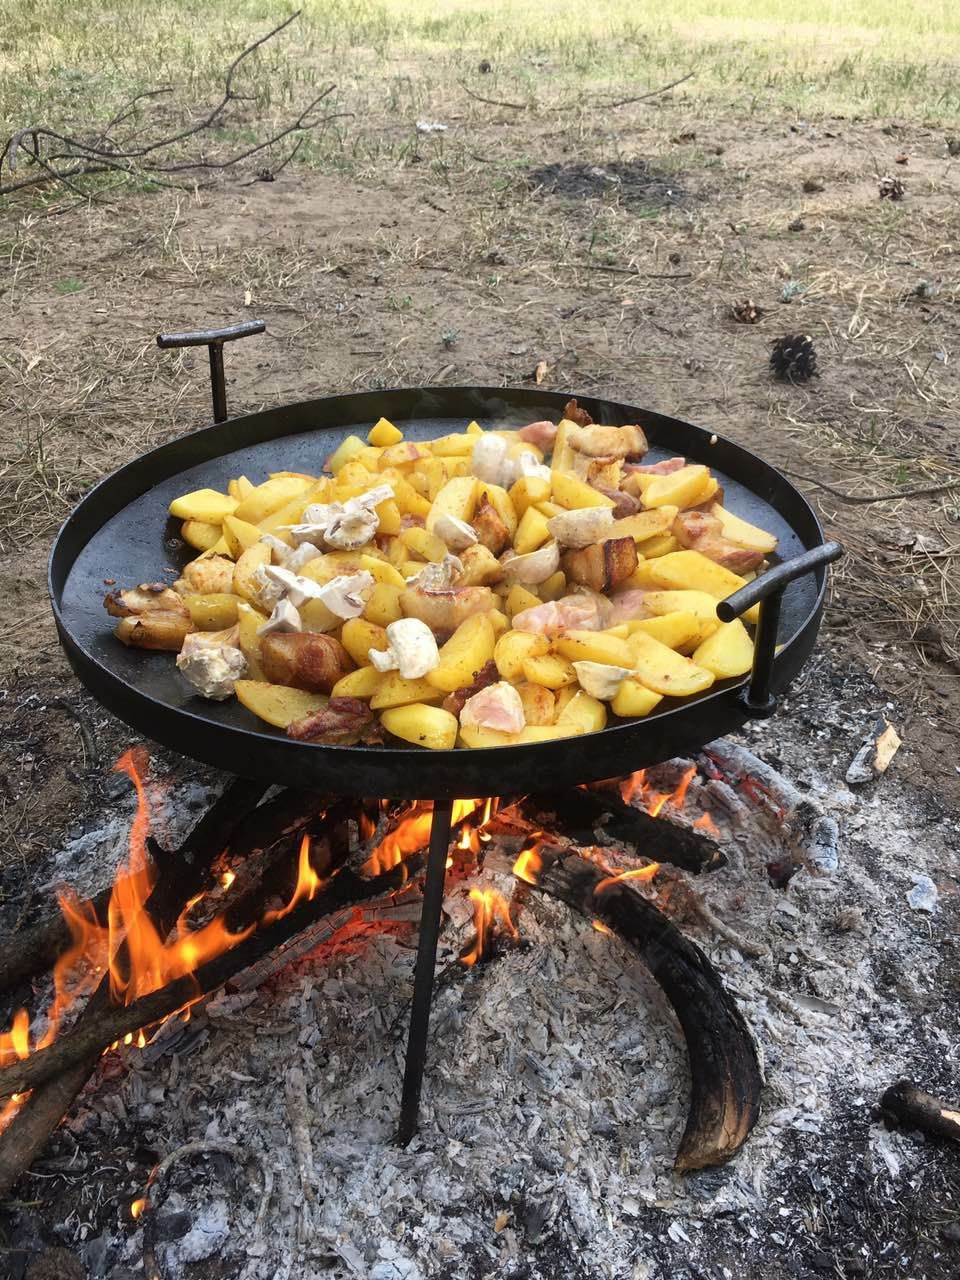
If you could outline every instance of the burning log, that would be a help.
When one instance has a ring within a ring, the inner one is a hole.
[[[543,793],[526,797],[520,807],[525,813],[536,815],[537,824],[559,829],[575,843],[587,845],[595,843],[594,827],[598,827],[609,837],[635,847],[641,853],[694,873],[713,870],[726,865],[726,858],[715,839],[703,829],[685,826],[664,820],[664,816],[654,816],[624,801],[615,789],[606,786],[596,789],[579,788],[558,793]],[[547,813],[556,816],[547,820]]]
[[[691,1076],[692,1099],[686,1127],[675,1160],[675,1169],[685,1172],[724,1163],[735,1155],[749,1135],[759,1115],[762,1083],[755,1044],[739,1009],[702,951],[687,939],[628,880],[609,877],[604,870],[576,855],[545,856],[539,868],[522,854],[514,871],[540,890],[554,896],[592,921],[597,920],[621,937],[641,956],[667,997],[680,1022],[686,1040]]]
[[[917,1129],[934,1136],[960,1142],[960,1104],[951,1104],[921,1089],[911,1081],[902,1080],[886,1090],[882,1096],[880,1104],[881,1112],[905,1127]]]
[[[288,835],[302,828],[322,807],[324,796],[288,789],[263,804],[259,804],[267,786],[238,778],[229,784],[223,793],[200,820],[174,856],[189,862],[201,862],[205,869],[227,847],[232,859],[246,859],[260,855]],[[71,930],[63,913],[15,934],[0,953],[0,992],[19,983],[49,970],[71,945]],[[104,924],[114,886],[109,886],[89,900],[95,919]]]
[[[406,858],[404,863],[372,879],[363,879],[345,871],[335,876],[324,889],[226,951],[186,975],[126,1005],[103,1005],[93,997],[75,1026],[48,1046],[23,1060],[0,1070],[0,1097],[27,1091],[58,1077],[63,1072],[93,1055],[94,1065],[103,1049],[128,1034],[160,1021],[220,987],[305,930],[323,916],[395,891],[423,864],[423,854]],[[1,1149],[6,1135],[0,1138]]]

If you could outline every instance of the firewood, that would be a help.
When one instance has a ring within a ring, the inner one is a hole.
[[[191,973],[125,1006],[94,1004],[100,988],[72,1029],[26,1059],[0,1070],[0,1098],[35,1088],[94,1054],[94,1066],[104,1048],[143,1027],[157,1023],[180,1008],[217,989],[329,913],[393,892],[423,865],[424,853],[407,857],[402,864],[377,877],[363,880],[346,871],[339,873],[321,893]],[[2,1149],[9,1130],[0,1138],[0,1171],[2,1167]],[[0,1173],[0,1195],[3,1186]]]
[[[881,1111],[905,1127],[917,1129],[938,1137],[960,1141],[960,1104],[949,1103],[921,1089],[911,1081],[902,1080],[886,1090],[882,1096],[880,1104]]]
[[[737,1154],[759,1117],[762,1082],[756,1047],[741,1013],[702,951],[675,929],[672,923],[628,881],[610,883],[603,870],[575,854],[546,858],[533,883],[536,888],[559,899],[588,918],[602,922],[641,956],[674,1008],[686,1040],[691,1076],[691,1103],[686,1126],[675,1160],[675,1168],[682,1173],[723,1163]],[[603,879],[609,882],[597,893],[597,887]]]
[[[576,844],[595,844],[594,825],[614,839],[635,847],[638,852],[694,873],[714,870],[726,864],[726,858],[716,841],[705,831],[675,823],[663,816],[653,818],[643,810],[624,802],[614,788],[603,787],[596,789],[577,788],[557,793],[541,793],[525,797],[520,806],[526,814],[557,815],[553,822],[541,817],[538,824],[561,831]]]

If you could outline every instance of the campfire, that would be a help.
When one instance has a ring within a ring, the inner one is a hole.
[[[66,1079],[81,1087],[102,1057],[126,1048],[146,1049],[172,1018],[187,1022],[196,1003],[220,991],[250,990],[325,942],[373,919],[388,929],[419,915],[420,884],[433,817],[433,803],[353,802],[286,790],[260,802],[264,790],[232,783],[175,853],[162,849],[152,835],[147,753],[127,751],[114,767],[130,779],[137,800],[126,853],[110,889],[86,901],[65,887],[58,893],[59,916],[31,929],[0,964],[0,981],[8,993],[35,979],[38,1000],[17,1008],[0,1040],[0,1088],[4,1101],[0,1164],[7,1188],[21,1170],[25,1150],[16,1131],[33,1129],[38,1114],[54,1125],[74,1095],[56,1088]],[[676,1167],[686,1169],[724,1161],[737,1151],[757,1116],[760,1082],[752,1041],[733,1003],[705,958],[670,922],[670,902],[682,889],[673,868],[699,873],[724,865],[719,838],[726,784],[700,775],[695,763],[671,763],[618,780],[549,795],[459,800],[452,807],[452,837],[446,855],[448,897],[464,886],[474,925],[456,961],[464,969],[483,966],[508,947],[523,946],[523,908],[534,888],[565,902],[605,934],[617,934],[640,954],[674,1004],[690,1047],[694,1100]],[[490,872],[509,875],[512,888],[472,883]],[[763,784],[746,774],[739,782],[753,796]],[[720,1056],[705,1049],[707,1039],[719,1039]]]

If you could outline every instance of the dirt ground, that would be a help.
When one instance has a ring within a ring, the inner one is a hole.
[[[939,129],[836,119],[813,124],[697,117],[686,107],[642,103],[609,121],[602,115],[531,120],[492,106],[483,125],[449,122],[456,148],[427,134],[403,158],[353,176],[286,170],[271,182],[237,183],[201,193],[167,192],[81,206],[72,200],[7,220],[0,329],[3,634],[1,638],[5,857],[27,858],[57,839],[75,792],[60,768],[30,759],[38,705],[59,696],[76,705],[78,687],[59,652],[45,599],[44,568],[53,534],[79,497],[102,475],[150,446],[210,420],[205,352],[160,353],[154,334],[262,316],[268,333],[227,348],[229,406],[233,413],[349,389],[437,383],[531,384],[538,361],[546,361],[545,387],[605,395],[687,418],[747,444],[794,478],[848,553],[836,572],[823,643],[860,661],[895,701],[905,745],[896,767],[960,800],[955,731],[960,718],[960,595],[956,583],[960,489],[877,503],[871,496],[942,486],[960,472],[960,411],[957,209],[960,170]],[[767,367],[771,340],[790,331],[814,336],[820,376],[803,386],[775,381]],[[891,171],[906,183],[902,201],[879,198],[877,177]],[[731,304],[750,297],[763,312],[755,326],[732,319]],[[79,731],[69,709],[58,717],[69,748]]]

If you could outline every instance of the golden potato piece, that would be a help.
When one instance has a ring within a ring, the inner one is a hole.
[[[633,654],[633,667],[637,678],[651,690],[664,695],[682,697],[700,692],[710,687],[715,681],[714,673],[699,666],[642,631],[636,631],[627,642]]]
[[[396,737],[419,746],[434,750],[448,750],[455,747],[459,725],[456,717],[442,708],[422,703],[414,703],[390,708],[383,712],[381,719],[384,728]]]
[[[225,593],[209,593],[207,594],[191,594],[183,597],[183,602],[189,612],[191,620],[195,629],[209,632],[223,630],[234,625],[238,619],[238,607],[240,600],[236,595]]]
[[[257,680],[242,679],[235,682],[235,691],[240,703],[261,719],[273,726],[283,728],[323,708],[327,703],[327,697],[318,693],[311,693],[300,689]]]
[[[754,655],[754,644],[739,618],[730,622],[719,626],[710,637],[703,641],[693,654],[693,661],[698,665],[712,672],[720,679],[743,675],[752,668]]]
[[[185,494],[171,502],[169,508],[170,515],[183,520],[191,520],[216,525],[221,525],[225,517],[234,513],[238,505],[237,500],[224,493],[208,488],[204,488]]]
[[[122,617],[115,628],[114,634],[125,645],[135,648],[179,652],[185,638],[194,628],[189,616],[179,613],[152,611],[141,615]]]

